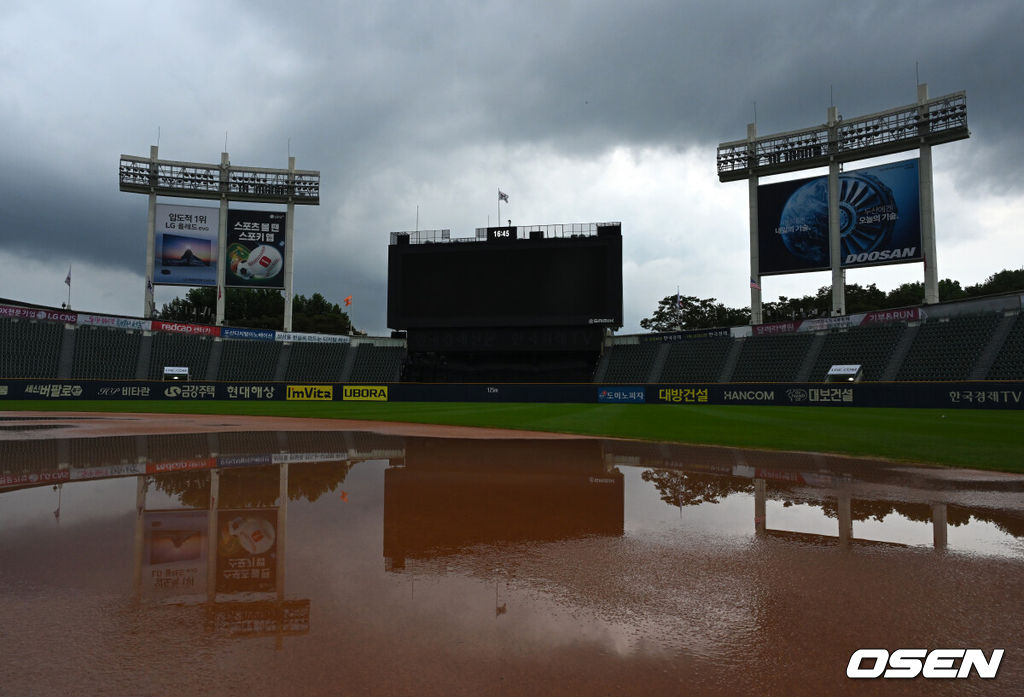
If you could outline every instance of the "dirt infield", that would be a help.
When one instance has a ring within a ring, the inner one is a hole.
[[[158,414],[112,414],[68,411],[62,412],[0,411],[0,440],[38,440],[54,438],[80,438],[110,436],[191,433],[267,431],[365,431],[391,435],[448,437],[469,439],[518,438],[541,439],[565,439],[590,437],[556,433],[439,425],[311,418],[211,415]]]

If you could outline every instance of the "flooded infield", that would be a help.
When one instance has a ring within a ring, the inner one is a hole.
[[[427,428],[322,422],[193,417],[184,424],[141,416],[114,417],[119,435],[109,435],[108,417],[0,415],[0,694],[204,695],[303,694],[454,695],[640,695],[1021,694],[1024,681],[1024,476],[924,468],[859,459],[461,429],[457,436]],[[845,673],[857,648],[952,648],[1006,649],[994,679],[851,679]]]

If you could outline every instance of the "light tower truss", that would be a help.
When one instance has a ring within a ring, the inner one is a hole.
[[[721,143],[717,150],[717,169],[720,181],[725,182],[828,166],[832,161],[844,162],[875,157],[968,138],[966,93],[962,91],[918,103],[848,120],[839,120],[834,126],[824,125],[751,139]]]

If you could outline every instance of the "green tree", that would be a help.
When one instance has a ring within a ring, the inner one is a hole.
[[[655,332],[668,332],[689,329],[724,327],[748,323],[750,318],[749,310],[728,308],[714,298],[699,299],[694,296],[671,295],[663,298],[652,316],[641,320],[640,327]]]
[[[282,329],[284,314],[284,297],[280,291],[267,289],[245,289],[229,288],[225,291],[225,324],[240,327],[272,329]],[[330,303],[319,293],[314,293],[310,299],[298,294],[293,300],[292,317],[292,327],[294,331],[319,333],[349,334],[354,331],[349,317],[337,303]],[[184,298],[177,298],[164,305],[158,317],[165,320],[213,323],[216,315],[216,288],[189,288]]]

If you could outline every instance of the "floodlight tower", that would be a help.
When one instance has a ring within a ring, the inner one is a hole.
[[[153,145],[148,158],[121,154],[119,168],[120,191],[147,194],[149,198],[146,276],[147,280],[144,301],[144,316],[149,317],[154,311],[153,286],[161,283],[154,275],[155,239],[157,196],[214,200],[220,201],[218,233],[216,325],[223,324],[225,303],[223,293],[226,271],[228,205],[230,201],[282,204],[286,205],[283,285],[285,294],[284,331],[292,331],[294,223],[294,205],[319,205],[320,171],[296,170],[294,157],[288,157],[288,169],[274,169],[233,166],[227,153],[222,151],[219,165],[158,159],[158,146]]]
[[[829,267],[832,272],[832,311],[834,315],[844,313],[844,283],[841,245],[839,187],[841,165],[848,162],[913,150],[920,150],[919,185],[919,203],[922,255],[924,266],[925,303],[939,302],[938,292],[931,146],[968,138],[966,94],[962,91],[929,100],[927,84],[918,84],[916,103],[844,121],[834,106],[829,108],[826,123],[815,127],[758,137],[755,124],[748,124],[747,139],[719,144],[717,152],[717,169],[721,182],[748,180],[750,215],[751,324],[762,324],[760,279],[762,275],[758,250],[760,236],[768,233],[758,229],[758,177],[828,166],[828,223]]]

